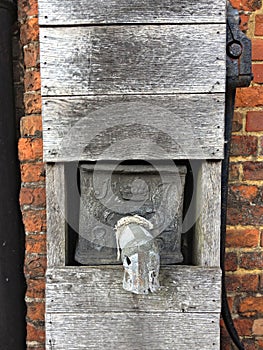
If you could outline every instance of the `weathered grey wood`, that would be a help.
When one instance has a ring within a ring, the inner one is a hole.
[[[191,314],[161,313],[122,312],[120,313],[93,313],[71,314],[62,313],[60,314],[48,314],[46,321],[46,329],[47,333],[46,342],[46,349],[59,350],[91,349],[102,350],[125,350],[129,349],[136,350],[187,350],[191,349],[200,350],[206,350],[219,349],[219,314],[195,313]]]
[[[54,313],[111,312],[131,312],[135,310],[143,312],[184,312],[188,313],[195,312],[216,312],[220,313],[221,285],[221,272],[219,268],[211,269],[207,269],[191,266],[193,267],[175,266],[171,265],[166,267],[161,267],[160,276],[160,281],[161,289],[155,293],[146,295],[135,295],[126,291],[122,288],[123,270],[123,266],[79,267],[70,267],[55,269],[48,269],[47,274],[46,302],[47,306],[47,312]]]
[[[203,162],[200,168],[199,178],[199,182],[197,186],[197,216],[195,233],[194,254],[194,264],[202,266],[220,266],[220,235],[221,213],[221,161],[217,162],[207,161],[208,162]]]
[[[225,1],[221,0],[216,1],[208,0],[197,1],[195,0],[170,0],[172,1],[158,0],[153,2],[150,0],[104,0],[97,1],[89,0],[65,0],[62,2],[58,0],[39,0],[39,19],[40,25],[71,25],[108,23],[200,23],[204,22],[213,23],[225,23]]]
[[[44,157],[45,161],[63,161],[107,159],[199,159],[219,159],[223,157],[224,134],[224,94],[186,94],[184,95],[153,95],[135,96],[131,95],[113,96],[60,97],[56,98],[48,97],[43,98],[43,117]]]
[[[48,267],[59,266],[65,266],[66,246],[66,232],[65,209],[65,188],[64,169],[64,165],[59,163],[55,164],[46,164],[46,180],[47,202],[47,263]]]
[[[41,49],[41,69],[42,95],[132,94],[203,92],[225,92],[225,24],[207,24],[205,25],[121,26],[67,27],[42,28],[40,33]]]

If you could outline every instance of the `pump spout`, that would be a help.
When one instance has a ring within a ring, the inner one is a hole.
[[[150,232],[153,227],[149,221],[142,217],[136,215],[134,216],[128,216],[124,217],[118,221],[116,227],[115,226],[118,252],[118,259],[121,256],[124,268],[123,288],[126,290],[136,294],[146,294],[157,291],[159,288],[159,281],[160,257],[158,244]]]

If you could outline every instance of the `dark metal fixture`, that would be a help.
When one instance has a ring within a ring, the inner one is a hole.
[[[245,349],[235,328],[228,304],[225,281],[225,245],[226,229],[227,207],[228,188],[229,162],[230,147],[235,100],[236,88],[249,86],[252,79],[251,52],[251,42],[239,28],[240,20],[238,11],[232,7],[228,1],[227,10],[227,55],[226,59],[227,65],[226,105],[225,110],[225,140],[224,159],[222,163],[222,185],[221,198],[222,202],[221,213],[221,257],[222,279],[222,316],[228,332],[237,348],[241,350]]]

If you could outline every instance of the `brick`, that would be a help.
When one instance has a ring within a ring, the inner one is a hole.
[[[27,164],[21,164],[21,178],[22,182],[28,183],[29,182],[36,182],[43,181],[45,178],[45,167],[43,163],[29,163]]]
[[[231,203],[237,204],[244,203],[249,204],[259,202],[261,203],[261,196],[259,196],[259,188],[255,185],[235,184],[231,184],[229,187],[229,203],[231,207]]]
[[[46,203],[46,193],[45,188],[34,188],[32,192],[33,196],[33,200],[32,205],[44,207]]]
[[[232,274],[226,276],[226,287],[228,292],[250,292],[257,291],[259,286],[259,277],[258,275],[244,274]]]
[[[238,181],[240,176],[240,163],[230,163],[229,168],[229,181],[231,182]]]
[[[243,88],[238,88],[237,90],[235,104],[236,107],[251,107],[262,106],[263,104],[263,86],[249,86],[251,87]]]
[[[249,11],[255,11],[261,8],[262,3],[261,0],[231,0],[231,2],[232,6],[240,10]]]
[[[263,312],[263,297],[261,296],[259,297],[249,296],[240,300],[238,311],[240,312],[246,316],[252,316],[258,314],[262,314]]]
[[[253,339],[247,338],[243,338],[242,341],[245,350],[258,350],[257,344],[255,340],[256,339],[251,338]]]
[[[259,39],[253,39],[252,42],[252,60],[263,60],[263,40]]]
[[[263,318],[259,319],[254,320],[253,327],[253,335],[257,335],[262,336],[263,334]]]
[[[240,24],[239,26],[242,31],[247,31],[248,29],[248,27],[250,16],[246,14],[240,14]]]
[[[258,36],[263,36],[263,15],[256,15],[255,18],[255,35]]]
[[[40,299],[45,297],[45,279],[43,278],[39,279],[27,279],[27,287],[26,296],[29,298],[38,298]]]
[[[231,350],[233,349],[231,345],[231,340],[229,335],[224,335],[221,331],[220,342],[220,349],[223,350]]]
[[[260,142],[260,155],[263,155],[263,136],[259,138],[261,139],[259,140]]]
[[[46,252],[46,235],[44,234],[29,234],[27,235],[26,236],[26,250],[27,254],[34,253],[45,254]]]
[[[19,202],[20,200],[20,205],[27,205],[32,204],[33,200],[33,198],[32,189],[26,188],[21,188],[20,193]]]
[[[240,336],[250,336],[252,333],[253,320],[249,319],[239,319],[239,318],[234,320],[234,324],[237,331]]]
[[[24,271],[26,278],[32,278],[30,279],[39,278],[43,278],[45,277],[46,265],[46,257],[44,256],[32,256],[28,254],[27,254],[25,258]]]
[[[248,270],[261,269],[263,268],[263,252],[247,252],[241,254],[240,259],[239,265],[240,267]]]
[[[222,319],[220,321],[220,349],[227,350],[232,350],[231,341],[230,337],[225,327],[225,325]]]
[[[23,222],[25,227],[26,232],[41,232],[46,230],[46,214],[45,210],[30,210],[28,211],[24,211],[22,214],[23,218]]]
[[[32,324],[28,323],[27,324],[27,341],[32,342],[40,342],[40,343],[45,341],[45,334],[44,327],[38,327]]]
[[[43,152],[43,143],[42,139],[36,138],[32,139],[26,138],[21,138],[19,141],[18,149],[19,157],[20,161],[37,160],[42,160]]]
[[[258,345],[259,346],[258,350],[263,350],[263,339],[257,339]],[[263,332],[261,335],[262,337]]]
[[[232,204],[228,206],[227,215],[227,224],[232,226],[239,225],[263,225],[263,206],[256,206],[252,204],[250,205],[239,205],[237,206]]]
[[[31,71],[27,71],[25,74],[24,79],[25,92],[31,91],[35,91],[40,90],[41,86],[40,76],[40,72],[35,70]]]
[[[18,0],[18,19],[21,21],[25,20],[28,16],[37,16],[38,14],[38,4],[37,0]]]
[[[248,248],[257,247],[259,244],[259,238],[260,234],[258,229],[254,228],[256,229],[229,229],[227,230],[226,241],[226,247],[237,248]]]
[[[252,67],[253,74],[254,76],[253,81],[256,83],[263,83],[263,64],[253,64]]]
[[[237,255],[236,253],[230,252],[231,253],[226,253],[225,258],[225,270],[228,271],[235,271],[237,270],[237,266],[238,262]]]
[[[257,151],[258,139],[256,136],[245,136],[233,135],[231,141],[231,155],[234,156],[242,156],[257,155]]]
[[[32,188],[22,187],[20,193],[20,205],[26,205],[43,206],[41,207],[45,206],[46,199],[45,190],[44,188]]]
[[[24,95],[24,97],[25,113],[28,114],[37,114],[41,113],[42,103],[40,94],[32,93],[28,93]]]
[[[234,114],[233,119],[232,130],[233,132],[237,132],[241,130],[242,130],[242,121],[243,117],[242,113],[235,111]]]
[[[30,321],[39,321],[44,320],[45,310],[45,306],[44,302],[28,302],[27,305],[27,319]]]
[[[263,111],[251,111],[247,113],[246,122],[246,131],[253,131],[257,132],[259,131],[263,131]]]
[[[20,132],[22,137],[41,137],[42,135],[42,118],[41,116],[37,116],[33,115],[35,116],[27,116],[22,118],[20,122]]]
[[[244,180],[263,180],[263,162],[244,162],[243,167]]]
[[[22,45],[25,45],[33,41],[38,41],[39,35],[39,29],[38,22],[38,18],[29,18],[25,23],[21,25],[20,32],[20,38]]]
[[[38,43],[31,43],[24,47],[24,63],[27,68],[35,67],[39,67],[40,62],[39,53],[39,47]]]

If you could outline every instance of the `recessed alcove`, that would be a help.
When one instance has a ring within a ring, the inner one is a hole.
[[[65,167],[65,182],[66,204],[67,211],[66,215],[67,227],[67,265],[102,265],[107,264],[118,265],[122,263],[116,259],[117,255],[116,242],[114,242],[114,247],[108,247],[106,242],[104,250],[99,249],[100,254],[92,260],[91,255],[89,258],[89,249],[96,251],[94,247],[89,246],[87,240],[81,236],[79,227],[80,215],[80,198],[81,198],[79,169],[83,166],[83,163],[69,163]],[[179,211],[181,216],[178,223],[181,227],[173,227],[165,234],[170,236],[177,235],[177,230],[180,236],[176,247],[178,251],[174,253],[170,252],[170,258],[167,254],[167,250],[162,253],[161,260],[161,265],[178,264],[191,265],[193,255],[191,250],[195,221],[189,222],[195,213],[195,202],[193,188],[194,187],[193,172],[197,174],[199,165],[198,162],[181,161],[174,163],[174,168],[170,169],[169,181],[171,182],[171,176],[177,177],[181,168],[184,183],[183,184],[183,193],[181,206]],[[169,168],[167,162],[158,162],[157,168],[145,161],[134,160],[130,161],[119,162],[112,164],[119,174],[125,172],[127,173],[126,180],[126,195],[120,199],[128,204],[132,199],[132,190],[137,191],[136,204],[136,208],[129,208],[129,206],[123,211],[117,214],[116,219],[109,224],[109,228],[114,239],[115,239],[114,228],[118,219],[125,215],[141,215],[150,220],[154,215],[153,209],[147,207],[145,195],[148,193],[148,187],[144,188],[145,184],[144,179],[150,176],[158,177],[160,182],[162,181],[161,177],[158,172],[164,175],[165,168]],[[120,193],[116,185],[112,187],[113,193],[110,195],[116,195],[119,199]],[[90,170],[96,166],[94,162],[84,163]],[[109,181],[112,174],[104,168],[104,177],[106,176]],[[188,213],[188,222],[184,224],[185,228],[183,229],[184,213]],[[160,193],[160,200],[165,200],[164,193]],[[80,257],[78,262],[76,259],[76,249]],[[91,229],[87,222],[87,231]],[[170,202],[172,201],[171,197],[173,193],[170,193]],[[166,226],[161,229],[167,231]],[[171,246],[176,243],[171,242]],[[172,220],[170,211],[170,220]],[[90,240],[94,240],[95,236]],[[165,175],[167,178],[167,171]],[[174,213],[175,216],[179,214]]]

